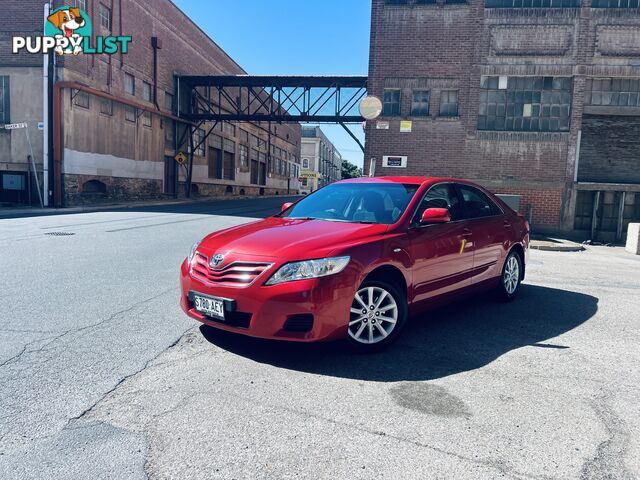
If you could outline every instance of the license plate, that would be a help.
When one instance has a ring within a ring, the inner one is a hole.
[[[207,316],[214,317],[224,320],[224,301],[222,300],[194,295],[194,306],[197,311]]]

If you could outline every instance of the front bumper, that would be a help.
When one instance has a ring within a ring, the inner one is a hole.
[[[259,338],[307,342],[330,340],[346,337],[348,325],[350,309],[359,279],[357,270],[351,265],[339,274],[321,278],[291,282],[270,286],[263,286],[268,276],[259,279],[252,285],[240,287],[220,286],[212,286],[192,277],[189,272],[189,267],[185,259],[181,268],[181,307],[190,317],[204,324],[223,330]],[[234,311],[230,311],[223,322],[204,316],[195,310],[192,301],[193,293],[230,300],[227,305],[233,305]],[[292,320],[303,318],[308,319],[312,316],[312,325],[308,331],[291,331]]]

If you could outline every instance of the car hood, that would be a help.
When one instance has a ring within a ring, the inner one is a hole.
[[[388,225],[350,223],[270,217],[266,219],[213,233],[204,239],[199,248],[202,253],[209,256],[219,253],[225,255],[247,255],[263,257],[283,258],[293,260],[323,257],[343,246],[356,243],[361,239],[382,234],[388,229]]]

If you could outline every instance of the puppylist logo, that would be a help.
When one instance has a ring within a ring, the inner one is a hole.
[[[100,54],[115,54],[119,52],[127,54],[129,44],[132,40],[132,36],[95,36],[95,45],[92,40],[92,26],[87,13],[76,7],[60,7],[52,12],[48,17],[45,27],[44,36],[28,37],[17,36],[13,37],[12,48],[12,53],[17,54],[24,50],[34,54],[45,54],[53,50],[59,55]]]

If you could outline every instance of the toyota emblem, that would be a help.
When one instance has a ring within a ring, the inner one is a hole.
[[[210,262],[210,266],[212,267],[216,267],[220,265],[224,260],[224,255],[220,254],[215,254],[217,255],[213,256]]]

